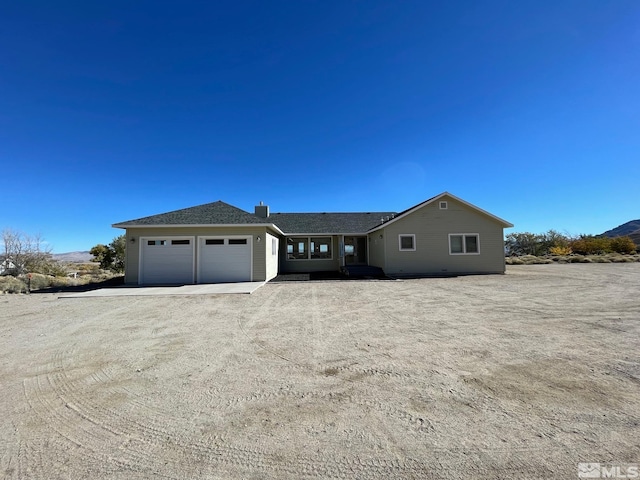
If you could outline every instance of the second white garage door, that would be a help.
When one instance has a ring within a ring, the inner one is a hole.
[[[252,237],[203,237],[199,238],[198,267],[198,283],[209,283],[240,282],[252,280]]]

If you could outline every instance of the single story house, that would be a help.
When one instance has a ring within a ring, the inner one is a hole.
[[[269,281],[280,273],[300,272],[338,271],[359,266],[377,267],[390,276],[413,276],[505,273],[505,262],[503,229],[514,225],[449,193],[445,192],[401,212],[323,213],[270,213],[268,205],[259,204],[253,214],[220,201],[114,224],[113,227],[125,229],[127,241],[125,279],[126,284],[179,284],[260,281]]]

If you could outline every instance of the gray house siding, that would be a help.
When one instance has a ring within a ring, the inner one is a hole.
[[[385,231],[380,230],[368,235],[369,261],[369,265],[378,267],[385,270]]]
[[[505,273],[503,225],[494,219],[476,211],[468,206],[449,197],[445,197],[439,200],[447,202],[447,209],[441,209],[439,201],[428,204],[383,228],[384,244],[384,271],[390,275],[413,275],[479,273]],[[479,254],[451,255],[449,248],[449,234],[477,234],[479,239]],[[401,251],[399,247],[399,235],[415,235],[415,251]]]

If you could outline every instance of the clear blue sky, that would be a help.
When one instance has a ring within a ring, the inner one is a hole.
[[[179,1],[57,1],[4,2],[0,19],[0,162],[3,178],[0,226],[43,236],[56,253],[87,249],[123,233],[113,223],[223,199],[250,212],[261,199],[275,211],[341,211],[402,210],[446,190],[515,224],[513,231],[599,233],[640,216],[640,4],[637,0],[515,1]]]

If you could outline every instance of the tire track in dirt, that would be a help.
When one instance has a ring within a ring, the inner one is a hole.
[[[221,436],[209,435],[206,442],[192,440],[193,432],[178,422],[171,422],[167,412],[150,409],[145,402],[135,398],[127,400],[129,407],[144,409],[147,414],[143,422],[117,409],[111,408],[100,402],[92,391],[105,385],[107,393],[119,390],[107,386],[113,377],[103,369],[93,370],[74,368],[71,377],[64,361],[73,362],[75,351],[56,352],[51,362],[42,367],[42,373],[24,380],[24,394],[33,412],[58,434],[58,438],[48,440],[56,450],[65,451],[65,444],[70,444],[82,450],[84,456],[99,464],[111,465],[119,470],[143,472],[152,472],[157,476],[174,477],[170,474],[164,475],[162,468],[158,468],[158,452],[162,452],[167,463],[176,462],[203,465],[222,464],[243,469],[260,471],[278,476],[285,473],[311,477],[318,476],[348,479],[359,472],[371,477],[388,477],[400,472],[409,473],[419,468],[419,462],[382,459],[369,460],[345,458],[330,459],[317,455],[298,457],[282,463],[282,457],[266,450],[227,444]],[[276,400],[277,395],[263,393],[227,401],[229,408],[246,402]],[[304,398],[325,401],[332,395],[313,395],[303,392],[286,392],[287,396],[299,399]],[[33,472],[45,472],[51,468],[30,457],[28,471]],[[371,408],[386,410],[374,402],[365,401],[357,404]],[[389,415],[411,420],[405,413],[386,409]],[[173,429],[166,428],[169,423]]]

